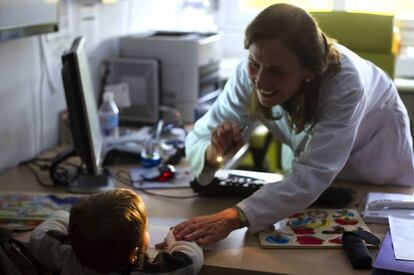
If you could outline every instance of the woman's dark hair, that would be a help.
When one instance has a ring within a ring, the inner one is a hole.
[[[270,39],[277,39],[297,56],[303,67],[311,71],[313,76],[312,80],[308,82],[303,82],[299,91],[291,98],[282,104],[283,108],[289,113],[292,125],[296,132],[302,132],[308,124],[310,128],[316,123],[318,116],[318,111],[319,91],[323,80],[339,71],[340,65],[339,54],[333,46],[331,40],[321,31],[313,17],[309,13],[302,9],[292,5],[286,4],[276,4],[268,7],[258,14],[255,18],[248,26],[245,32],[245,40],[244,45],[247,50],[254,43],[258,41]],[[252,96],[252,112],[261,114],[270,119],[275,119],[271,113],[271,109],[263,106],[259,103],[255,91]]]

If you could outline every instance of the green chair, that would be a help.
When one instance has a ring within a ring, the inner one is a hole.
[[[355,13],[340,11],[333,11],[329,12],[311,12],[312,16],[316,19],[321,29],[330,37],[335,39],[341,44],[352,50],[362,57],[372,62],[389,74],[392,79],[394,76],[396,56],[398,52],[399,38],[397,30],[394,24],[394,16],[389,15],[366,13]]]
[[[327,35],[355,52],[362,57],[372,62],[381,68],[393,78],[395,69],[395,62],[399,44],[399,38],[398,33],[394,25],[394,16],[378,14],[354,13],[339,11],[326,12],[311,12],[321,28]],[[291,168],[291,162],[293,158],[293,152],[287,145],[281,144],[273,139],[269,131],[260,130],[255,132],[250,141],[250,151],[246,158],[241,162],[240,169],[249,169],[258,171],[279,172],[283,172],[288,173]]]

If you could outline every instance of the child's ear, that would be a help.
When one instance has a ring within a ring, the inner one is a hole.
[[[129,260],[130,264],[134,264],[136,262],[139,249],[138,247],[135,247],[132,251],[129,256]]]
[[[148,231],[146,231],[145,234],[143,246],[143,251],[146,251],[150,242],[150,236]]]

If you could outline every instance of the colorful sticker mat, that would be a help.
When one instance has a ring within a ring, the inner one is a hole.
[[[282,220],[274,225],[274,229],[269,229],[259,232],[259,237],[260,245],[265,248],[296,248],[303,247],[309,248],[342,247],[342,241],[341,237],[344,231],[348,231],[363,230],[370,231],[356,209],[306,209],[305,211],[295,214],[288,218]]]
[[[77,195],[51,194],[37,193],[0,193],[0,226],[16,230],[29,230],[35,227],[50,216],[54,212],[58,210],[70,210],[71,206],[80,200],[81,196]]]

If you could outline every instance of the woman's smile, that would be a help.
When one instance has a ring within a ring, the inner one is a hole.
[[[275,90],[271,91],[259,89],[257,89],[257,92],[258,98],[261,104],[265,106],[270,107],[280,104],[283,100],[283,92],[280,90]]]
[[[264,96],[267,97],[280,94],[282,92],[280,91],[265,91],[267,90],[258,89],[259,93]]]

